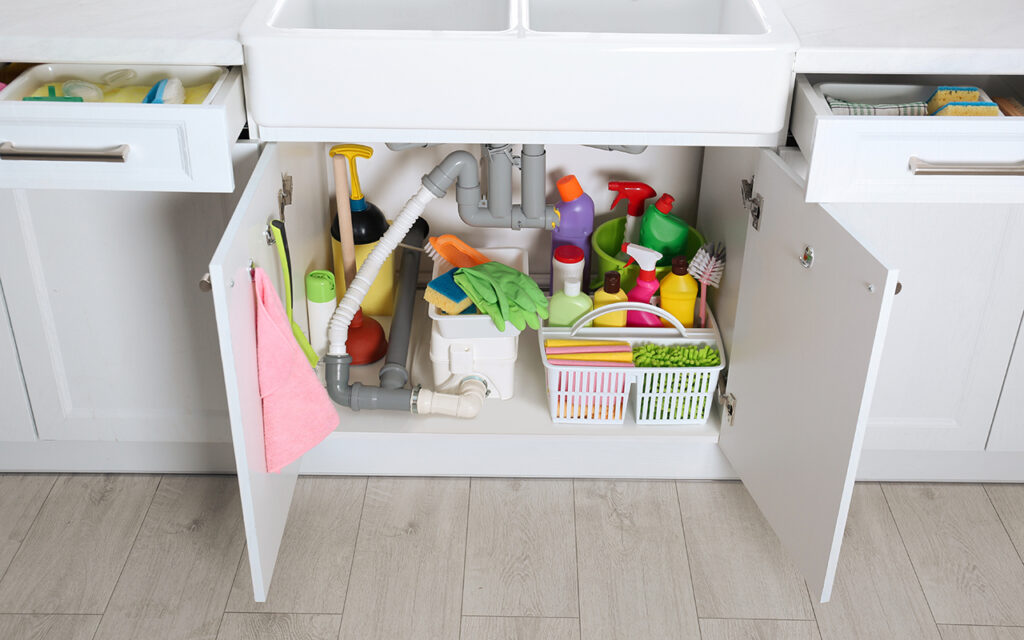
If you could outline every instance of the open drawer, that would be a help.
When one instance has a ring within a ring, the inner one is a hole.
[[[97,82],[104,74],[121,69],[124,65],[44,65],[28,70],[0,94],[0,188],[87,189],[143,191],[231,192],[234,187],[231,150],[246,120],[240,70],[215,67],[135,67],[139,84],[169,76],[179,76],[184,84],[210,82],[214,85],[201,104],[144,104],[122,103],[21,101],[23,94],[30,94],[41,81],[60,83],[73,77]],[[22,82],[29,74],[34,82]]]
[[[856,86],[873,80],[800,75],[797,79],[791,119],[792,132],[809,165],[806,199],[810,202],[1024,203],[1024,117],[849,116],[833,115],[818,84],[825,82],[850,83],[851,95],[836,96],[855,100],[858,96]],[[940,78],[888,79],[886,83],[933,85],[963,84],[980,87],[993,97],[1010,95],[1020,97],[1024,84],[1019,78]]]

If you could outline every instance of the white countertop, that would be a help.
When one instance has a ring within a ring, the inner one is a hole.
[[[802,43],[796,59],[796,72],[853,73],[1024,74],[1024,0],[777,0]],[[4,4],[0,26],[0,61],[241,65],[243,59],[237,31],[255,0],[8,0]]]
[[[237,31],[255,0],[5,0],[0,11],[0,61],[19,62],[198,64],[237,65],[243,63],[242,50]]]
[[[860,73],[883,74],[905,73],[970,74],[1024,74],[1024,0],[777,0],[800,39],[801,45],[796,58],[796,72],[801,73]]]

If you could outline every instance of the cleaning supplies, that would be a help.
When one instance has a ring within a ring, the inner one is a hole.
[[[362,192],[356,165],[356,158],[371,158],[374,150],[366,145],[343,144],[331,147],[329,154],[340,163],[341,156],[347,159],[349,172],[351,176],[351,193],[347,207],[350,211],[351,236],[354,247],[355,269],[359,268],[387,230],[389,225],[384,215],[376,205],[366,200]],[[395,285],[394,253],[388,256],[363,301],[362,306],[363,312],[372,315],[391,315],[394,311]],[[336,277],[338,284],[337,293],[339,301],[347,289],[342,264],[344,260],[343,238],[347,238],[341,219],[337,218],[332,222],[331,231]],[[337,184],[340,164],[335,166]]]
[[[992,99],[998,105],[1005,116],[1018,117],[1024,116],[1024,103],[1013,97],[996,97]]]
[[[673,256],[681,254],[687,238],[689,227],[684,221],[671,214],[674,198],[668,194],[664,194],[654,205],[648,207],[641,221],[640,244],[662,254],[662,262],[659,266],[667,265]]]
[[[305,285],[310,345],[319,357],[325,355],[328,345],[327,332],[328,324],[336,306],[336,291],[335,278],[333,272],[322,270],[314,270],[306,275]]]
[[[929,115],[934,114],[947,104],[955,102],[978,102],[981,98],[980,91],[977,87],[959,86],[939,86],[927,100],[928,110]]]
[[[454,277],[456,269],[452,268],[432,280],[427,286],[423,296],[426,302],[435,306],[442,312],[449,315],[459,315],[474,305],[468,295],[456,284]]]
[[[527,325],[534,329],[539,328],[538,316],[542,319],[548,319],[548,301],[535,282],[527,275],[513,268],[498,262],[492,261],[474,267],[458,269],[454,276],[455,283],[465,292],[480,311],[489,315],[498,331],[504,331],[506,322],[510,322],[517,329],[522,330]]]
[[[672,314],[684,327],[689,328],[693,327],[695,305],[699,292],[700,287],[696,280],[688,273],[688,262],[684,256],[677,256],[672,259],[672,271],[662,279],[660,285],[660,307]],[[666,327],[669,324],[663,321]]]
[[[171,77],[162,79],[153,85],[142,101],[144,104],[184,104],[186,99],[186,94],[184,86],[181,80],[175,77]]]
[[[580,318],[593,309],[593,303],[589,296],[581,292],[581,281],[575,277],[565,281],[563,290],[556,293],[551,299],[549,307],[549,313],[548,326],[557,326],[566,327],[571,326]]]
[[[285,290],[285,301],[287,316],[293,336],[305,354],[311,367],[315,368],[319,361],[319,357],[312,347],[298,324],[293,319],[293,302],[291,276],[292,269],[286,231],[284,223],[279,220],[273,220],[270,225],[271,233],[276,245],[281,267]]]
[[[628,300],[627,294],[621,290],[619,272],[615,270],[605,272],[603,287],[594,293],[594,305],[595,309],[611,304]],[[598,327],[626,327],[627,311],[619,311],[602,315],[594,320],[594,325]]]
[[[558,180],[556,184],[561,200],[554,209],[559,218],[552,235],[552,273],[554,269],[554,252],[563,245],[573,245],[579,247],[584,253],[583,279],[584,287],[590,286],[585,281],[589,278],[590,268],[590,237],[593,231],[595,210],[593,201],[582,189],[575,175],[567,175]]]
[[[553,254],[552,269],[550,291],[552,295],[557,292],[563,290],[565,281],[572,278],[583,280],[585,261],[585,254],[580,248],[574,245],[564,245],[557,248]]]
[[[625,228],[623,238],[619,243],[639,243],[640,221],[644,212],[645,200],[656,195],[656,191],[648,185],[641,182],[619,181],[608,182],[608,190],[615,191],[617,195],[610,208],[613,212],[616,206],[623,198],[628,200],[626,215]],[[616,258],[623,261],[627,260],[626,256],[620,253]]]
[[[357,263],[355,247],[353,241],[352,219],[349,194],[349,184],[339,147],[332,148],[332,159],[335,181],[336,199],[338,214],[335,218],[338,232],[334,237],[334,265],[336,274],[340,268],[345,290],[357,275]],[[368,364],[380,359],[386,354],[388,345],[383,329],[379,322],[371,316],[365,315],[361,305],[353,312],[347,329],[345,340],[345,353],[351,356],[353,365]],[[393,284],[393,269],[383,267],[393,266],[393,250],[386,258],[378,263],[371,262],[371,266],[376,265],[377,271],[370,289],[376,282],[376,277],[385,271]],[[342,287],[337,286],[336,295],[343,299]],[[334,316],[338,315],[342,300],[340,300]],[[330,338],[329,327],[329,342],[335,338]]]
[[[430,237],[428,244],[424,250],[428,257],[437,262],[442,261],[456,268],[468,268],[491,261],[491,259],[468,245],[455,235],[451,234],[444,234],[437,237]]]
[[[261,400],[265,463],[268,472],[275,473],[292,463],[330,434],[339,424],[339,416],[325,389],[291,335],[290,323],[278,295],[265,272],[256,266],[253,270],[253,284],[255,291],[255,315],[257,376]]]
[[[636,244],[624,243],[622,249],[634,261],[639,265],[640,270],[636,284],[628,293],[627,297],[628,301],[650,304],[653,296],[659,287],[655,271],[657,263],[662,257],[661,252]],[[633,327],[662,327],[661,319],[653,313],[633,310],[627,312],[626,326]]]
[[[707,285],[718,287],[720,283],[724,270],[726,255],[725,247],[721,243],[714,245],[708,242],[696,254],[689,266],[688,271],[700,284],[700,292],[701,304],[700,311],[701,327],[706,328]]]
[[[713,367],[721,364],[721,359],[718,349],[709,345],[699,345],[693,344],[677,345],[638,344],[632,347],[633,361],[636,367]]]
[[[1000,116],[1000,110],[997,104],[993,102],[979,101],[974,102],[952,102],[945,105],[932,114],[935,116]]]

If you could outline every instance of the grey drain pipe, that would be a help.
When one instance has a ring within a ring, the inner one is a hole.
[[[401,256],[398,294],[392,321],[385,364],[380,372],[381,387],[372,387],[356,383],[349,385],[349,372],[352,359],[350,355],[338,356],[327,356],[325,360],[327,387],[330,397],[338,404],[350,407],[354,410],[388,410],[411,411],[416,390],[403,388],[409,379],[407,363],[420,256],[421,252],[403,247]],[[425,220],[418,219],[405,237],[402,243],[413,247],[422,247],[428,233],[428,226]]]

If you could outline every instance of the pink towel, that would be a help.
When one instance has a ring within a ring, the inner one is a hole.
[[[265,455],[268,472],[275,473],[293,462],[328,436],[339,423],[338,413],[294,337],[282,303],[267,275],[261,268],[255,268],[254,273],[256,300],[256,325],[258,377],[263,410]]]

